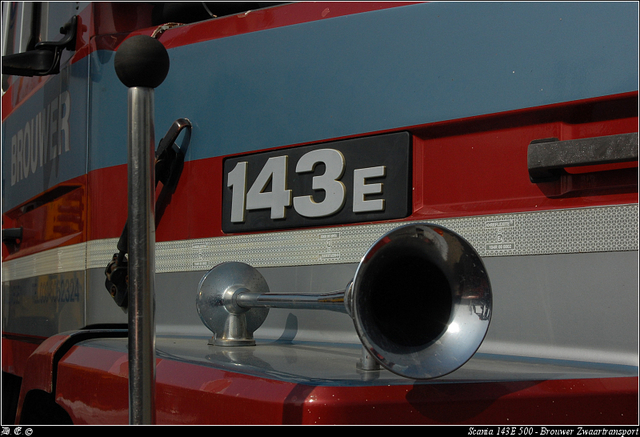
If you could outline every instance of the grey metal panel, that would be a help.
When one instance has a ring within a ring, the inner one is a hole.
[[[638,288],[637,205],[619,206],[440,220],[442,224],[459,232],[481,251],[492,283],[495,302],[492,323],[480,352],[623,364],[637,366],[638,328]],[[332,251],[339,249],[354,255],[327,263],[302,266],[258,266],[274,292],[314,293],[342,290],[351,279],[368,241],[393,224],[348,227],[342,242],[323,247]],[[217,255],[191,271],[180,271],[179,266],[201,256],[199,252],[185,261],[180,260],[178,246],[166,250],[179,263],[165,273],[157,273],[156,302],[158,335],[173,334],[211,336],[198,318],[195,303],[197,284],[211,262],[217,262]],[[350,343],[358,343],[350,318],[345,315],[326,311],[273,309],[255,338]],[[95,262],[93,244],[64,248],[64,252],[87,249],[87,287],[85,324],[108,323],[126,323],[126,316],[112,301],[104,287],[104,267],[109,258]],[[60,265],[60,249],[48,252],[39,257],[29,257],[3,264],[3,285],[8,288],[18,286],[23,290],[32,289],[32,277],[60,278],[68,271],[81,271],[83,265]],[[270,259],[263,251],[290,244],[292,239],[303,245],[310,231],[271,233],[266,241],[252,241],[261,248],[256,259]],[[27,297],[11,300],[11,293],[4,293],[3,314],[29,314]],[[243,239],[221,240],[233,243],[224,253],[225,258],[256,257]],[[486,247],[497,235],[507,242],[510,235],[519,238],[512,250],[493,252]],[[24,317],[15,328],[20,330],[29,325]],[[107,243],[103,254],[111,255],[114,249]],[[54,310],[48,310],[47,318],[57,317]],[[263,234],[253,238],[267,238]],[[83,323],[76,316],[75,323]],[[189,258],[183,251],[182,259]]]
[[[638,328],[638,285],[637,274],[638,252],[624,252],[569,254],[484,258],[490,276],[495,300],[492,320],[486,339],[478,352],[494,354],[620,364],[637,366]],[[255,332],[256,338],[266,340],[313,341],[343,343],[359,343],[353,325],[348,315],[326,311],[272,309],[262,327]],[[206,330],[197,316],[195,306],[196,288],[202,273],[159,274],[156,291],[157,331],[159,335],[196,335],[208,338],[211,334]],[[356,264],[260,268],[272,291],[304,293],[332,291],[343,288],[355,272]]]
[[[481,351],[502,354],[576,360],[580,361],[621,363],[638,366],[638,252],[629,252],[594,253],[519,257],[489,258],[484,261],[490,274],[494,295],[494,307],[491,325]]]
[[[85,271],[76,271],[56,274],[41,275],[10,281],[2,282],[2,326],[3,332],[45,337],[64,331],[78,329],[84,325],[85,294]]]
[[[354,345],[316,344],[300,342],[292,344],[284,342],[261,341],[255,346],[232,349],[209,346],[205,339],[177,337],[160,337],[157,342],[157,358],[181,361],[186,363],[226,370],[231,372],[298,383],[326,386],[407,385],[452,383],[456,382],[539,381],[552,379],[597,378],[632,376],[637,374],[637,369],[629,366],[589,365],[578,362],[555,360],[533,360],[477,354],[455,372],[434,380],[420,382],[395,375],[386,370],[362,372],[357,369],[356,365],[361,353],[360,347]],[[85,346],[115,350],[126,354],[126,339],[98,339],[84,342]]]
[[[491,279],[494,296],[493,318],[486,338],[478,353],[510,357],[525,357],[529,359],[547,359],[638,367],[638,275],[638,251],[620,252],[502,257],[484,258]],[[348,315],[326,311],[272,309],[263,326],[255,334],[258,341],[267,342],[278,340],[283,344],[310,342],[360,345]],[[181,335],[205,345],[211,335],[198,318],[195,303],[197,285],[204,272],[158,273],[156,292],[157,337]],[[331,265],[264,268],[259,269],[273,291],[302,293],[330,291],[342,289],[355,273],[356,263]],[[126,323],[126,314],[114,304],[104,287],[104,271],[100,269],[87,270],[86,324],[109,323]],[[28,302],[4,301],[3,305],[4,321],[10,310],[14,314],[26,314],[11,332],[20,332],[28,326],[28,313],[20,311]],[[80,328],[67,323],[82,323],[76,318],[64,319],[64,329]],[[3,293],[5,300],[10,298],[10,293]],[[49,317],[56,317],[53,310]]]

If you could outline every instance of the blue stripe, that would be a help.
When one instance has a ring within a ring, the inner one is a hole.
[[[197,127],[190,150],[193,159],[338,137],[638,90],[638,8],[636,3],[437,3],[403,7],[270,30],[171,49],[172,69],[166,82],[156,91],[158,126],[168,125],[177,117],[189,117]]]
[[[87,60],[83,59],[78,62],[62,70],[60,74],[48,77],[46,82],[32,96],[16,109],[2,124],[2,206],[4,212],[36,196],[52,187],[76,177],[86,174],[87,138],[86,114],[87,110],[87,88],[86,84]],[[43,136],[43,143],[41,148],[40,141]]]
[[[443,2],[400,7],[244,34],[170,49],[171,69],[165,82],[156,90],[156,143],[176,118],[187,117],[195,124],[187,160],[198,159],[454,119],[634,91],[638,89],[638,7],[636,2],[536,3],[453,3]],[[89,170],[126,163],[126,90],[114,74],[112,52],[99,51],[91,55],[91,93]]]

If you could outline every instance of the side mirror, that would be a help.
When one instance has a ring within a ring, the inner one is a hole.
[[[73,49],[75,45],[77,29],[77,16],[75,16],[60,29],[60,33],[65,35],[59,42],[41,42],[36,44],[34,49],[26,52],[8,55],[2,57],[2,74],[22,76],[43,76],[59,73],[61,54],[64,49]]]

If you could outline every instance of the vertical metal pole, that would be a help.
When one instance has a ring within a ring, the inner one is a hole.
[[[128,89],[128,260],[129,278],[128,284],[129,350],[129,424],[155,424],[155,292],[154,288],[155,266],[155,169],[154,110],[154,89],[162,83],[168,74],[170,61],[167,50],[157,39],[144,35],[136,35],[125,40],[116,51],[114,66],[118,77]]]
[[[155,424],[155,304],[154,287],[155,265],[155,182],[154,99],[154,89],[146,87],[131,87],[128,91],[128,181],[129,259],[129,305],[128,309],[129,325],[129,418],[131,424]]]

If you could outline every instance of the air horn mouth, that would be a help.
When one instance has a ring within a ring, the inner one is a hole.
[[[214,334],[212,344],[222,346],[254,345],[252,332],[263,323],[270,307],[331,310],[350,314],[365,351],[387,370],[402,376],[417,379],[435,378],[456,370],[471,358],[484,340],[491,319],[492,295],[488,275],[478,254],[464,238],[446,228],[431,224],[412,224],[399,227],[386,234],[372,245],[358,266],[353,280],[344,291],[315,295],[297,295],[270,293],[266,283],[258,271],[243,263],[223,263],[210,270],[200,281],[197,303],[198,312],[202,320]]]
[[[491,317],[492,297],[489,279],[481,259],[471,245],[462,237],[446,228],[430,224],[416,224],[397,228],[384,236],[371,246],[356,270],[353,288],[352,316],[356,330],[364,347],[379,363],[392,372],[415,379],[427,379],[442,376],[459,368],[475,354],[485,337]]]
[[[411,237],[388,242],[376,253],[376,257],[368,264],[362,267],[357,276],[360,280],[356,282],[355,314],[361,321],[364,332],[377,335],[390,349],[403,353],[413,349],[419,350],[427,346],[441,336],[449,324],[453,305],[453,298],[449,279],[443,272],[422,250],[421,241]],[[369,290],[366,294],[360,290]]]

